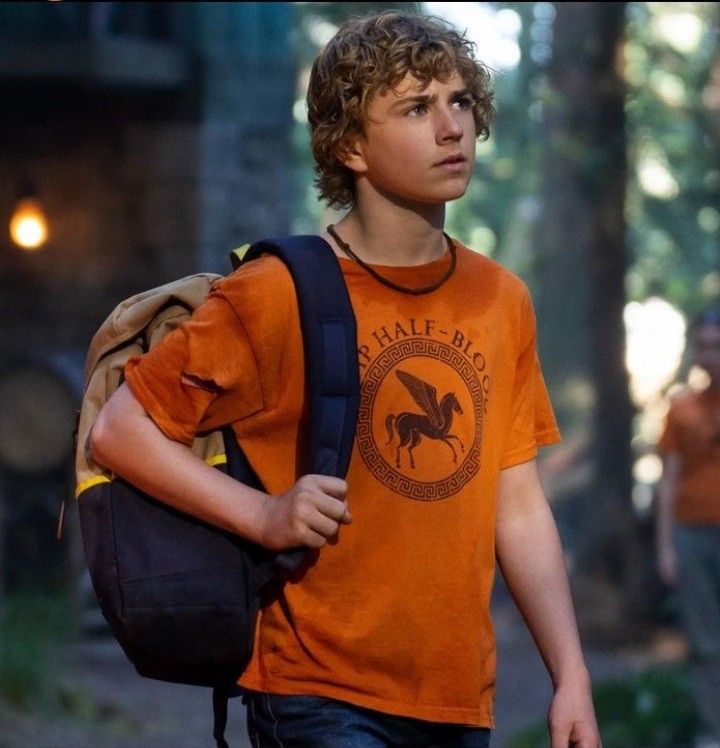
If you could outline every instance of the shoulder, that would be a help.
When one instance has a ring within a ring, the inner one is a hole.
[[[679,384],[672,387],[666,399],[666,408],[665,419],[666,429],[676,427],[689,428],[693,430],[697,427],[698,422],[704,419],[708,410],[708,401],[704,392],[686,384]]]
[[[243,305],[255,303],[268,299],[281,299],[294,296],[294,285],[289,271],[285,264],[278,258],[272,255],[262,255],[261,257],[243,264],[236,270],[213,285],[212,293],[223,297],[233,305]]]
[[[521,347],[524,347],[526,340],[535,335],[536,319],[530,292],[526,284],[519,276],[496,261],[481,254],[455,241],[457,249],[459,277],[461,285],[461,295],[463,299],[475,299],[478,307],[482,313],[495,317],[499,326],[509,331]]]
[[[486,319],[491,330],[513,348],[514,355],[519,356],[524,352],[535,348],[537,324],[530,293],[526,283],[517,275],[496,261],[478,253],[456,241],[458,252],[458,265],[462,285],[460,293],[462,299],[474,299],[476,313]]]
[[[288,314],[294,314],[297,306],[297,301],[294,283],[287,267],[279,258],[271,255],[262,255],[261,257],[243,264],[236,270],[213,285],[210,298],[221,299],[229,305],[242,320],[251,320],[261,317],[271,317],[275,319],[286,319]]]
[[[668,395],[668,404],[669,410],[676,413],[685,411],[694,408],[701,400],[701,393],[686,384],[678,384],[671,389]]]
[[[514,299],[521,303],[527,303],[530,299],[530,294],[526,284],[519,276],[498,262],[469,248],[457,240],[453,240],[457,249],[458,265],[461,275],[466,282],[474,284],[481,283],[486,288],[501,294],[502,300],[509,300]]]
[[[288,331],[297,328],[299,315],[294,283],[286,265],[275,256],[264,255],[259,258],[243,264],[236,270],[213,285],[208,300],[216,311],[219,304],[226,310],[230,310],[234,317],[240,323],[252,340],[270,335],[274,338],[281,337]]]

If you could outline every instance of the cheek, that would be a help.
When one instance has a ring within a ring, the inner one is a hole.
[[[385,137],[369,154],[368,165],[372,173],[377,177],[394,182],[404,182],[411,178],[413,174],[423,163],[422,155],[423,151],[422,145],[417,142],[412,133],[393,132]]]
[[[386,147],[385,156],[395,162],[411,168],[413,164],[417,162],[425,147],[418,135],[414,133],[409,127],[407,130],[393,132],[386,140]]]
[[[473,122],[472,126],[464,132],[462,139],[462,146],[464,151],[469,154],[475,155],[478,140],[475,133],[474,122]]]

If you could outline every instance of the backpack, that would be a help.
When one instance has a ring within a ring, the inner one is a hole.
[[[90,575],[102,612],[120,645],[140,675],[161,680],[213,687],[214,735],[218,746],[227,746],[224,737],[228,697],[237,693],[235,683],[252,656],[256,619],[260,606],[277,594],[285,578],[298,569],[305,556],[304,548],[276,554],[178,511],[144,494],[126,481],[109,474],[86,453],[88,434],[103,404],[121,383],[123,366],[130,356],[147,351],[193,312],[221,276],[202,272],[144,292],[121,302],[94,335],[85,366],[86,386],[76,432],[76,478],[81,534]],[[299,236],[260,242],[230,254],[234,267],[269,252],[284,260],[294,280],[301,321],[305,365],[308,420],[303,432],[302,472],[346,476],[355,432],[359,393],[355,319],[339,264],[328,244],[316,236]],[[262,484],[243,455],[229,425],[195,440],[193,450],[208,462],[246,484],[262,489]]]

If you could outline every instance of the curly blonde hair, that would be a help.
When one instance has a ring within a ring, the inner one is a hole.
[[[457,70],[474,99],[473,112],[477,137],[487,138],[494,113],[489,70],[473,57],[474,43],[440,19],[391,10],[345,22],[316,58],[312,68],[307,96],[308,115],[316,175],[315,182],[321,197],[332,206],[348,207],[354,204],[355,184],[353,172],[341,163],[337,156],[353,135],[364,135],[367,109],[374,94],[388,90],[397,85],[409,71],[425,84],[434,79],[445,81]]]

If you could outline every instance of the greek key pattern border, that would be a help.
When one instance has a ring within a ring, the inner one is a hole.
[[[388,488],[409,498],[422,501],[434,501],[446,498],[458,492],[478,472],[480,465],[480,446],[482,441],[484,402],[484,394],[482,385],[470,362],[455,348],[441,341],[415,338],[398,341],[388,346],[370,366],[363,381],[356,436],[360,454],[367,468],[376,479]],[[426,481],[414,480],[387,463],[378,450],[372,432],[372,414],[377,393],[383,381],[393,370],[396,364],[416,356],[433,358],[446,364],[459,374],[468,388],[473,406],[475,421],[475,436],[472,445],[468,447],[459,468],[446,478],[436,481]]]

